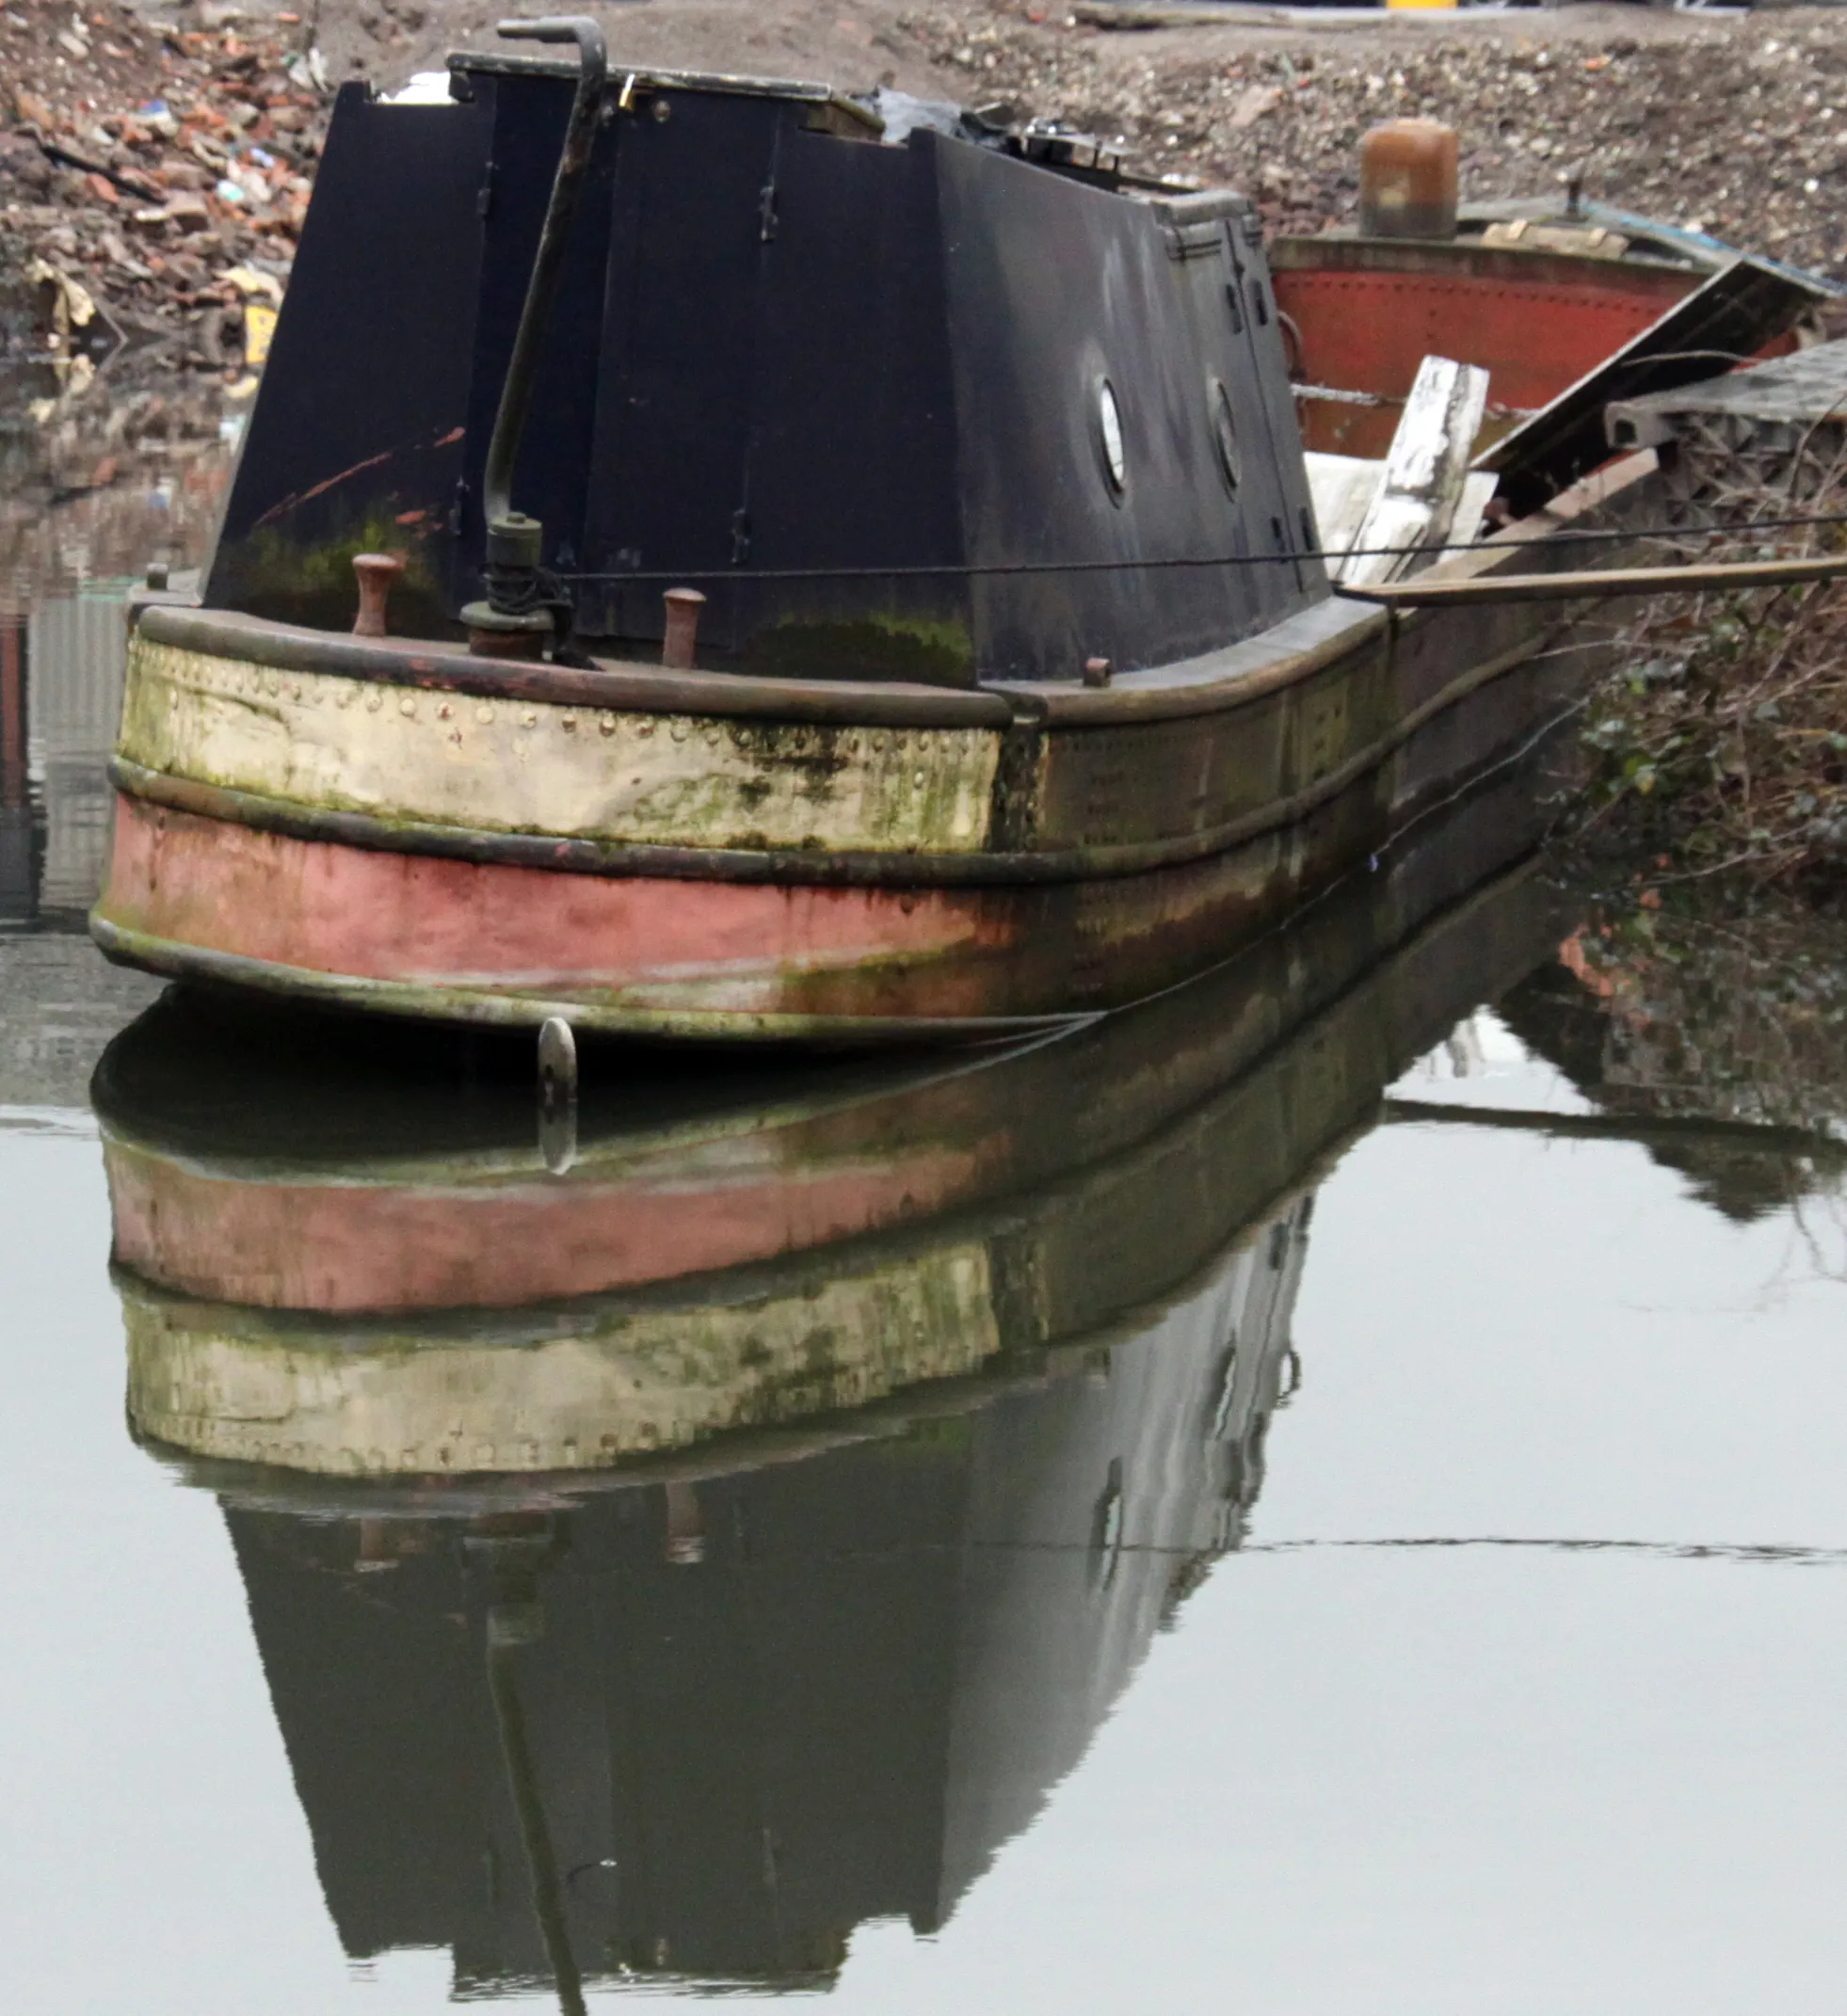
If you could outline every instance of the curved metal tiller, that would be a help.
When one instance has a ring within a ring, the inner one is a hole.
[[[586,16],[500,22],[496,32],[503,38],[549,42],[575,41],[580,55],[580,71],[566,133],[490,440],[484,476],[484,508],[490,525],[512,513],[511,488],[515,461],[529,403],[538,349],[557,290],[568,234],[590,152],[607,76],[606,46],[600,24]]]
[[[541,344],[560,281],[567,242],[600,118],[607,76],[606,48],[601,26],[587,16],[502,21],[496,30],[505,39],[576,43],[581,62],[573,101],[490,440],[483,479],[488,600],[462,610],[472,636],[490,648],[504,648],[506,636],[529,633],[532,644],[553,632],[554,619],[542,576],[542,525],[513,507],[513,478]]]

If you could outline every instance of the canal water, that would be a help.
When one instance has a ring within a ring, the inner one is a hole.
[[[1232,970],[1081,1035],[1002,1054],[779,1067],[597,1050],[574,1133],[536,1128],[521,1056],[358,1034],[178,999],[94,957],[80,924],[104,855],[122,581],[147,558],[196,555],[227,448],[212,413],[175,450],[30,455],[11,469],[0,635],[7,821],[0,893],[0,1291],[5,1344],[0,1980],[13,2010],[419,2012],[464,2001],[580,2008],[791,1994],[858,2011],[1247,2011],[1834,2010],[1847,1951],[1837,1874],[1847,1855],[1847,1244],[1840,953],[1819,930],[1583,902],[1522,855],[1519,777],[1469,799]]]

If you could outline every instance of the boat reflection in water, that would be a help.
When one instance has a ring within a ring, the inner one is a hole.
[[[329,1910],[349,1955],[442,1944],[470,1996],[553,1985],[568,2009],[594,1979],[826,1986],[857,1923],[899,1915],[930,1931],[1078,1760],[1163,1622],[1240,1534],[1262,1479],[1266,1428],[1296,1379],[1289,1329],[1316,1178],[1408,1061],[1548,954],[1562,932],[1554,898],[1516,855],[1533,838],[1533,778],[1510,772],[1237,964],[1132,1013],[1009,1051],[796,1070],[594,1054],[576,1144],[533,1144],[530,1102],[480,1057],[426,1064],[301,1025],[243,1027],[170,998],[118,1040],[98,1072],[137,1435],[222,1502]]]

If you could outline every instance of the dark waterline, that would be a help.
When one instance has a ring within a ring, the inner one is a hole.
[[[553,2006],[795,1992],[883,2012],[1224,2006],[1259,2011],[1833,2008],[1847,1943],[1832,1887],[1847,1829],[1840,1568],[1847,1566],[1835,953],[1819,940],[1775,964],[1643,916],[1590,919],[1518,856],[1518,792],[1481,795],[1235,969],[1077,1040],[966,1063],[694,1072],[641,1052],[603,1052],[570,1171],[547,1173],[518,1060],[200,1006],[104,966],[75,931],[104,857],[120,618],[110,603],[161,505],[109,482],[12,527],[28,751],[0,947],[0,1247],[10,1398],[0,1754],[8,1848],[0,1984],[17,2009],[425,2011],[458,1997]],[[578,1463],[593,1430],[627,1460]]]

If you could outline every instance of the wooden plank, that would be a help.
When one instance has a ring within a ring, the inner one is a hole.
[[[1304,456],[1321,551],[1332,560],[1353,551],[1362,520],[1376,493],[1384,465],[1382,460],[1309,450]],[[1471,471],[1464,478],[1460,501],[1450,526],[1450,539],[1473,537],[1499,481],[1492,473]],[[1306,396],[1303,388],[1296,387],[1296,397]]]
[[[1326,556],[1343,555],[1351,550],[1362,521],[1377,491],[1383,464],[1373,459],[1308,450],[1304,459],[1321,549]],[[1296,397],[1304,396],[1302,388],[1296,387]]]
[[[1490,374],[1479,367],[1438,357],[1425,357],[1417,374],[1382,470],[1378,490],[1352,542],[1352,555],[1335,569],[1336,582],[1354,584],[1395,580],[1416,569],[1430,551],[1446,541],[1464,491],[1470,455],[1485,408]]]
[[[1847,553],[1782,560],[1688,565],[1537,574],[1486,575],[1470,579],[1370,584],[1337,587],[1336,594],[1396,608],[1585,600],[1787,586],[1847,577]]]

